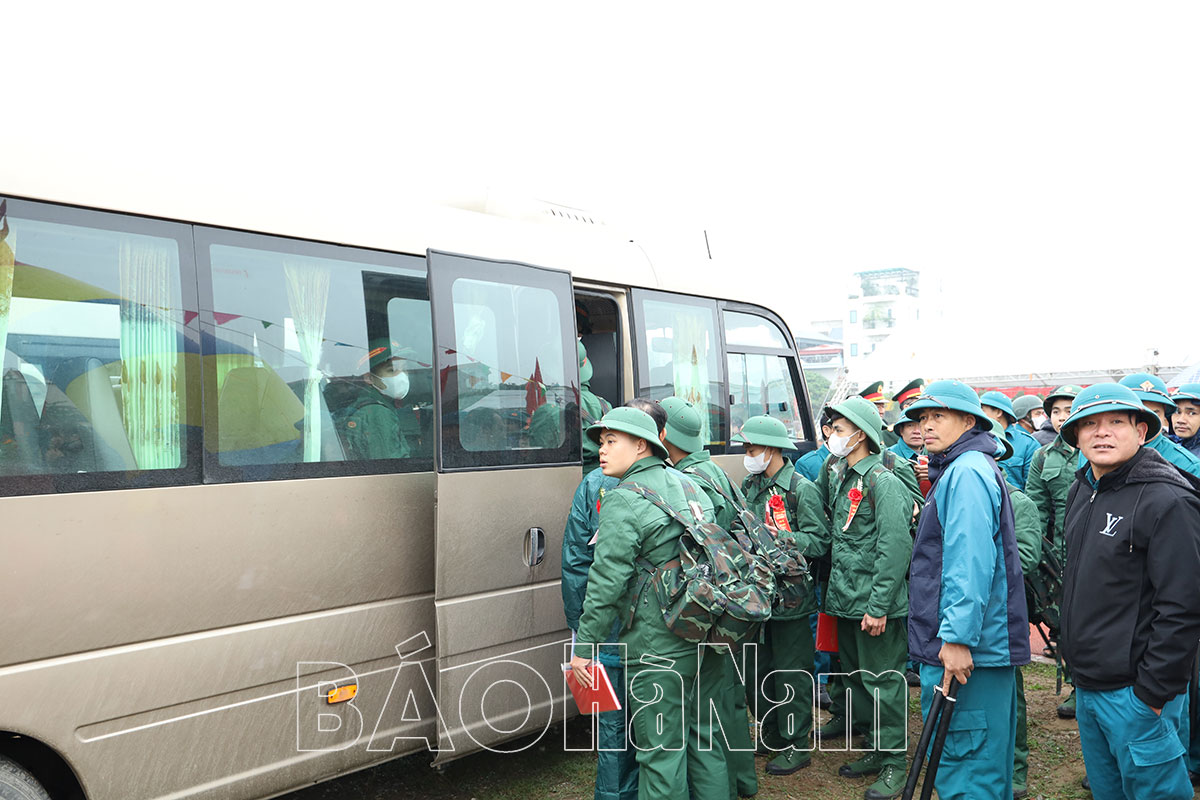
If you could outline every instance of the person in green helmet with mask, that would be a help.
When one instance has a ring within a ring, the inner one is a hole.
[[[1038,433],[1045,418],[1042,399],[1036,395],[1025,394],[1015,398],[1012,402],[1017,424],[1037,440],[1040,447],[1043,443],[1038,437]]]
[[[1200,477],[1200,458],[1168,438],[1169,420],[1176,408],[1175,402],[1170,398],[1164,381],[1157,376],[1146,373],[1135,373],[1122,378],[1119,383],[1132,391],[1144,405],[1148,409],[1159,417],[1161,427],[1157,433],[1147,439],[1143,446],[1154,449],[1166,460],[1180,470]]]
[[[324,394],[336,430],[345,448],[347,459],[364,460],[408,458],[412,451],[406,434],[405,413],[413,413],[402,404],[410,389],[408,370],[413,362],[413,351],[399,347],[387,339],[374,339],[369,352],[369,369],[360,382],[342,381],[331,383]]]
[[[874,405],[862,397],[853,397],[824,411],[831,421],[832,433],[828,443],[833,457],[829,484],[832,488],[831,517],[821,549],[830,553],[830,574],[825,597],[825,612],[836,619],[842,680],[838,685],[849,691],[856,724],[869,732],[867,753],[838,769],[843,777],[879,776],[865,791],[865,800],[884,800],[901,794],[905,778],[907,687],[906,683],[908,587],[906,577],[911,551],[912,497],[900,479],[882,463],[882,421]],[[843,716],[842,741],[848,739],[849,729]],[[836,742],[838,738],[822,729],[823,736]]]
[[[803,671],[811,675],[814,668],[814,640],[808,617],[818,608],[815,591],[793,608],[775,612],[763,629],[758,659],[758,679],[755,686],[762,741],[767,750],[779,753],[765,766],[769,775],[790,774],[812,764],[808,739],[812,724],[814,688],[813,681],[801,681],[790,673],[782,672],[765,688],[764,681],[774,671]],[[783,451],[796,449],[783,422],[762,414],[746,420],[741,432],[732,439],[745,445],[744,463],[748,473],[741,487],[751,512],[780,530],[778,535],[791,539],[802,553],[824,537],[827,523],[815,485],[798,473]],[[789,696],[793,699],[767,714],[764,710]]]
[[[580,684],[592,686],[590,665],[618,619],[628,620],[619,637],[624,646],[631,728],[637,750],[639,799],[675,798],[681,800],[728,797],[729,782],[721,761],[699,751],[695,687],[698,663],[696,645],[674,634],[667,626],[649,581],[638,579],[679,556],[683,526],[640,494],[618,484],[602,498],[593,560],[589,572],[571,668]],[[667,450],[651,417],[639,409],[625,407],[613,409],[588,429],[588,436],[599,445],[600,467],[606,476],[619,478],[622,483],[636,483],[651,491],[682,514],[692,514],[683,482],[690,479],[666,466]],[[702,492],[696,492],[703,518],[714,521],[712,504]]]
[[[988,391],[978,398],[987,416],[1002,423],[1005,427],[1005,434],[1014,451],[1013,456],[1004,462],[1002,468],[1013,484],[1022,490],[1027,482],[1028,468],[1033,455],[1041,445],[1022,427],[1016,423],[1017,419],[1012,402],[1007,396],[998,391]]]
[[[701,708],[708,709],[710,701],[717,710],[721,726],[712,725],[709,713],[700,714],[701,742],[712,746],[711,757],[722,758],[729,780],[730,797],[754,795],[758,789],[753,744],[746,723],[747,717],[746,694],[732,655],[740,654],[736,647],[733,654],[724,646],[702,648],[698,672],[698,689]],[[712,460],[704,445],[701,416],[691,403],[679,397],[669,397],[659,403],[667,416],[663,440],[671,462],[677,470],[691,477],[712,503],[717,524],[728,532],[738,514],[735,492],[727,476]]]

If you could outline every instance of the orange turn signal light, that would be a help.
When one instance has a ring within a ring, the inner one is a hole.
[[[327,694],[327,704],[335,704],[345,702],[353,699],[357,694],[358,687],[356,683],[351,685],[342,686],[329,690]]]

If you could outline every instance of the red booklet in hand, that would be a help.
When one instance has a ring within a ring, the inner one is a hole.
[[[586,688],[580,684],[571,669],[566,669],[566,681],[581,713],[587,714],[617,710],[621,707],[604,665],[594,662],[589,666],[593,679],[593,688]]]

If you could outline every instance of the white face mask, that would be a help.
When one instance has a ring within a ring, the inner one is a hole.
[[[384,394],[394,399],[399,400],[403,399],[407,394],[410,388],[409,379],[407,373],[402,372],[395,375],[384,377],[380,376],[376,376],[377,380],[381,382],[383,386],[380,391]]]
[[[1038,415],[1033,415],[1032,420],[1033,426],[1035,430],[1039,430],[1046,421],[1047,417],[1043,414]]]
[[[760,474],[765,472],[770,460],[766,451],[762,451],[756,458],[748,454],[744,455],[744,465],[747,471],[752,474]]]
[[[849,442],[856,434],[852,434],[849,436],[831,436],[827,443],[827,447],[834,456],[841,458],[848,456],[854,450],[857,445],[850,445]]]

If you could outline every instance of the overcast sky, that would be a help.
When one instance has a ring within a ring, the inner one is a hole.
[[[795,325],[841,315],[850,272],[904,266],[941,279],[945,301],[943,320],[928,336],[953,340],[980,374],[1047,360],[1090,368],[1135,360],[1156,346],[1164,364],[1200,362],[1196,335],[1200,182],[1200,3],[978,2],[933,3],[320,3],[81,4],[75,12],[47,3],[9,4],[0,30],[4,119],[0,167],[25,153],[55,153],[64,172],[118,181],[122,174],[169,170],[185,156],[209,178],[234,187],[264,181],[293,191],[335,181],[354,191],[444,196],[491,187],[586,208],[636,233],[652,252],[703,250],[703,230],[723,264],[738,264],[736,280],[779,281],[777,309]],[[204,152],[179,153],[181,142],[207,141]]]

